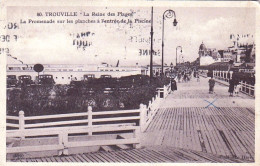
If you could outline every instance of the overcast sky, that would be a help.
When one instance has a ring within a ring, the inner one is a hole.
[[[149,63],[149,56],[139,56],[139,49],[150,49],[150,23],[117,24],[105,23],[74,24],[26,24],[21,24],[19,31],[8,31],[10,35],[18,34],[19,38],[17,42],[11,42],[9,46],[10,50],[12,56],[17,58],[28,64],[42,63],[45,64],[86,64],[90,63],[100,64],[102,61],[114,65],[120,60],[120,65],[135,65],[136,63],[145,65]],[[170,8],[175,11],[178,24],[175,28],[172,24],[173,19],[169,19],[165,20],[164,58],[166,63],[175,63],[176,53],[176,47],[180,45],[183,49],[183,56],[186,61],[194,61],[198,56],[198,49],[202,41],[208,48],[225,49],[233,44],[230,39],[230,34],[250,34],[251,37],[244,42],[253,42],[252,36],[255,32],[255,10],[251,8],[211,8]],[[69,8],[63,7],[62,9],[51,7],[46,8],[32,7],[10,7],[8,10],[8,21],[13,22],[20,22],[21,19],[28,21],[28,19],[37,20],[47,20],[51,19],[58,20],[63,20],[68,18],[73,20],[100,19],[130,19],[134,21],[136,19],[147,20],[151,20],[151,8],[89,8],[85,7],[77,8]],[[169,8],[154,8],[154,50],[158,52],[160,56],[154,56],[154,61],[161,64],[162,15],[164,11]],[[35,13],[40,12],[44,14],[47,10],[48,12],[61,11],[84,12],[90,13],[90,16],[64,17],[37,17]],[[80,39],[93,43],[84,50],[73,45],[73,40],[78,38],[70,34],[74,34],[91,31],[91,36]],[[133,16],[128,17],[120,16],[98,16],[92,17],[91,12],[97,12],[104,13],[113,12],[117,14],[117,12],[132,13],[133,11]],[[143,38],[148,42],[139,42]],[[240,41],[246,39],[241,37]]]

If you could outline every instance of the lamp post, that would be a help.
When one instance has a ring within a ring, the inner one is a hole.
[[[153,8],[152,6],[151,15],[151,30],[150,35],[151,33],[151,48],[150,63],[150,83],[152,81],[153,75],[153,32],[154,34],[153,29]]]
[[[173,26],[176,26],[178,22],[177,23],[175,12],[173,10],[169,9],[167,10],[163,13],[162,31],[162,64],[161,69],[162,69],[161,73],[163,77],[164,73],[163,68],[164,66],[164,20],[167,18],[172,18],[174,16]]]
[[[182,52],[182,46],[177,46],[176,49],[176,67],[177,65],[177,52],[178,48],[181,48],[181,54]],[[180,63],[180,59],[179,57],[179,61]]]

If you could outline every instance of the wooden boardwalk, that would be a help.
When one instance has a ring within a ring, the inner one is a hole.
[[[254,99],[243,94],[233,97],[229,97],[228,91],[228,87],[222,85],[216,84],[214,94],[209,94],[207,79],[201,78],[200,83],[194,80],[187,83],[178,83],[178,90],[168,96],[164,102],[144,134],[142,142],[144,146],[148,147],[154,144],[164,146],[198,151],[221,156],[227,156],[235,158],[251,160],[253,161],[255,157],[255,116]],[[213,101],[212,105],[209,104]]]
[[[254,108],[232,108],[232,109],[223,107],[219,108],[199,108],[195,107],[189,108],[181,107],[183,108],[165,108],[160,110],[146,131],[146,136],[154,139],[157,145],[160,145],[199,151],[222,156],[226,156],[243,159],[249,159],[253,160],[255,155],[254,148],[255,145],[254,140],[254,117]],[[147,143],[146,146],[150,146]]]
[[[208,162],[217,163],[215,162],[222,163],[239,163],[246,162],[244,160],[220,156],[209,154],[202,152],[198,152],[190,150],[181,149],[159,146],[161,147],[150,147],[139,149],[125,150],[121,150],[109,152],[102,152],[88,153],[78,154],[66,156],[55,156],[49,157],[33,158],[21,159],[13,160],[13,162],[79,162],[102,163],[160,163],[165,162],[163,163],[176,162],[181,163],[190,162],[197,163]],[[247,162],[253,162],[251,161],[246,161]]]

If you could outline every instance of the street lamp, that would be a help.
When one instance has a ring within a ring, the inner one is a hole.
[[[177,23],[175,12],[173,10],[169,9],[167,10],[163,13],[162,31],[162,68],[161,66],[162,70],[162,76],[164,75],[163,70],[164,62],[164,58],[163,60],[164,56],[164,20],[167,18],[172,18],[174,16],[173,26],[176,26],[178,22]]]
[[[154,34],[153,29],[153,8],[152,6],[151,15],[151,33],[150,31],[151,39],[151,48],[150,63],[150,83],[151,83],[153,76],[153,32]]]
[[[176,67],[177,65],[177,49],[180,48],[181,48],[181,54],[182,52],[182,46],[177,46],[176,49]],[[179,57],[179,61],[180,63],[180,59]]]

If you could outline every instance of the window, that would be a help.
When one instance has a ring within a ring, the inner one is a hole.
[[[100,69],[100,71],[105,71],[102,69]]]
[[[55,78],[58,79],[58,77]]]
[[[73,71],[73,69],[69,69],[69,71]]]
[[[70,77],[67,78],[70,79]]]
[[[63,69],[63,71],[67,71],[67,69]]]
[[[61,78],[64,79],[64,77]]]

